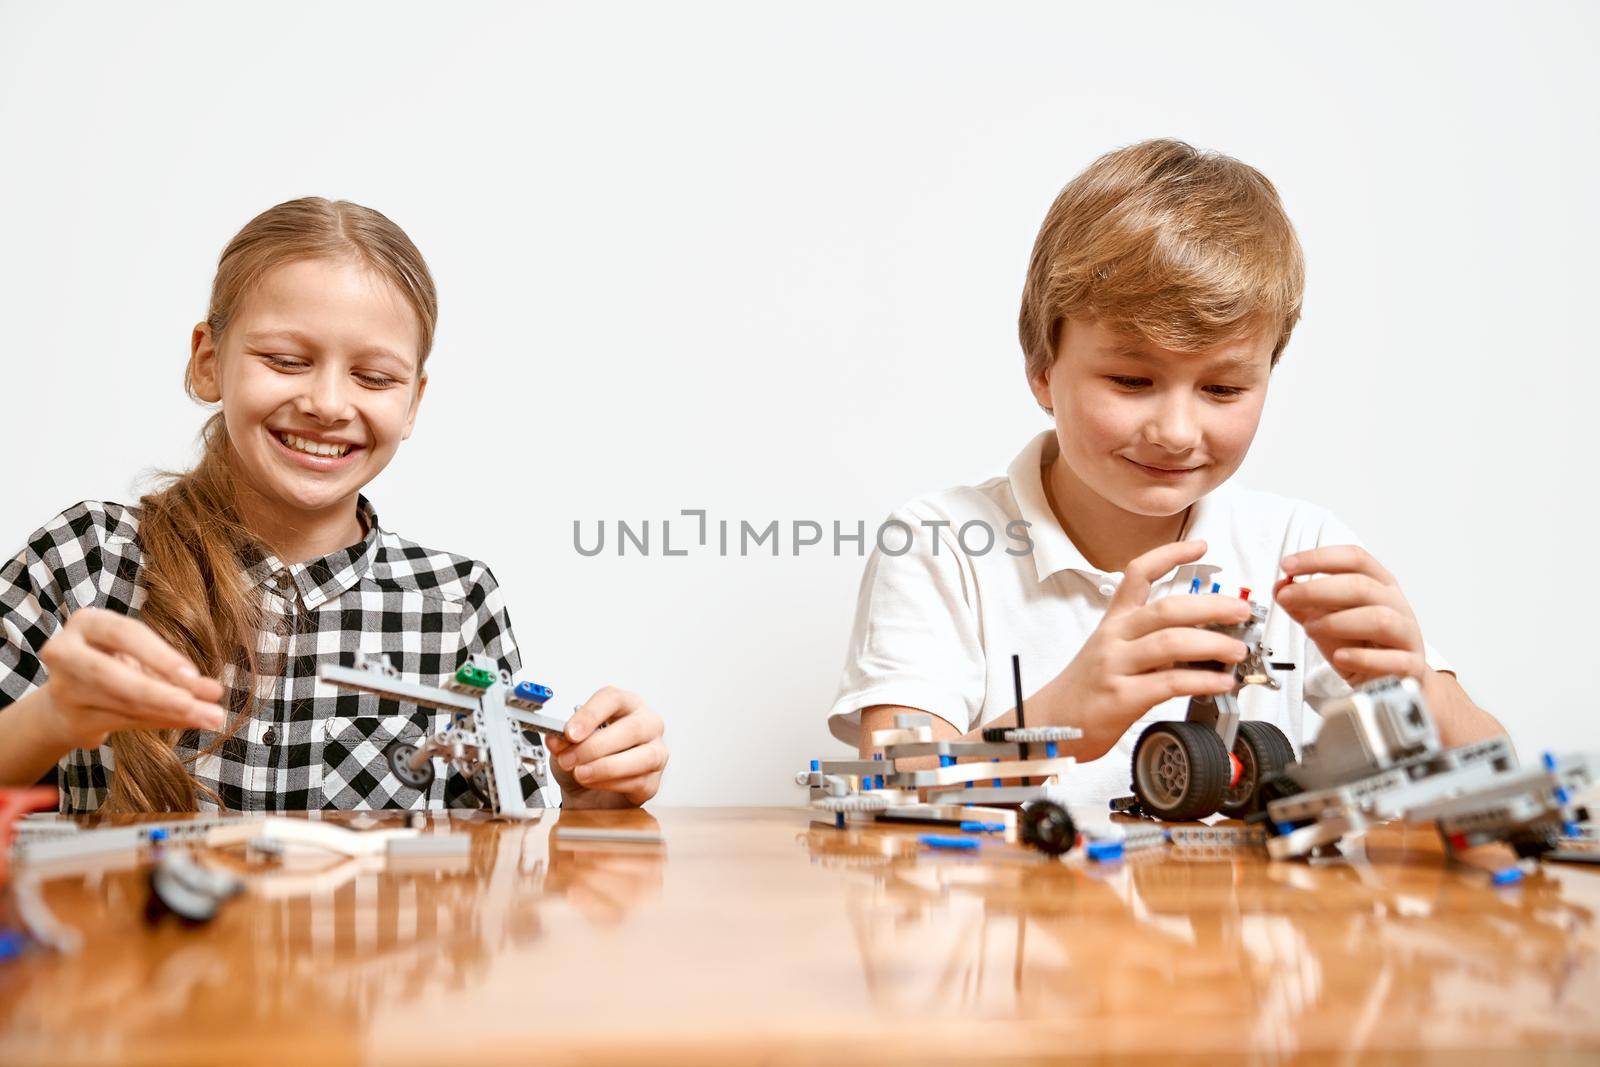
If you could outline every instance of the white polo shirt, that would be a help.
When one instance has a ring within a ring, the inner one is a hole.
[[[904,531],[888,530],[866,565],[847,660],[829,724],[835,737],[856,745],[863,707],[899,705],[926,710],[969,732],[1014,706],[1010,656],[1019,654],[1025,696],[1041,688],[1067,666],[1102,619],[1123,574],[1099,571],[1087,561],[1052,514],[1043,487],[1043,468],[1057,453],[1055,433],[1047,429],[1029,442],[1002,477],[917,498],[891,515],[913,532],[907,552],[889,555],[905,541]],[[1178,568],[1153,586],[1151,598],[1188,592],[1195,576],[1208,592],[1214,579],[1228,595],[1249,586],[1252,599],[1268,607],[1264,638],[1275,659],[1295,663],[1278,692],[1250,685],[1240,695],[1242,717],[1275,723],[1298,749],[1307,737],[1303,712],[1351,691],[1299,626],[1270,597],[1282,557],[1321,545],[1361,544],[1353,532],[1326,510],[1304,501],[1223,485],[1195,503],[1186,539],[1204,539],[1209,549],[1202,562]],[[1072,804],[1100,805],[1129,792],[1132,747],[1149,722],[1184,718],[1188,697],[1160,704],[1135,723],[1108,753],[1063,777]],[[973,521],[985,524],[996,534],[991,551],[982,526],[968,527],[962,551],[960,530]],[[1008,524],[1026,521],[1032,553],[1023,553],[1021,529]],[[1430,646],[1426,658],[1433,669],[1450,669]]]

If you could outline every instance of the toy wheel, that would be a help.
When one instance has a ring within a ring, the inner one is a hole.
[[[1276,801],[1296,794],[1302,791],[1291,779],[1283,775],[1265,777],[1257,787],[1255,807],[1243,820],[1250,825],[1261,825],[1265,827],[1269,836],[1278,836],[1277,827],[1268,810],[1269,805]]]
[[[421,768],[413,769],[409,762],[417,751],[417,746],[397,739],[385,748],[385,757],[390,769],[401,782],[407,786],[422,791],[428,789],[434,781],[435,774],[431,760],[423,764]]]
[[[1239,760],[1241,770],[1238,782],[1234,787],[1224,789],[1219,808],[1222,813],[1233,818],[1241,818],[1255,810],[1258,791],[1262,783],[1282,773],[1294,760],[1293,747],[1281,730],[1269,723],[1257,721],[1241,721],[1239,725],[1232,754]]]
[[[1200,723],[1184,721],[1154,723],[1143,732],[1135,748],[1133,763],[1133,788],[1143,810],[1155,818],[1170,821],[1195,820],[1216,813],[1231,773],[1231,767],[1227,752],[1214,730]]]
[[[1537,859],[1559,847],[1558,832],[1553,828],[1536,828],[1517,832],[1507,840],[1519,859]]]
[[[1040,800],[1032,803],[1023,810],[1020,834],[1023,843],[1051,855],[1060,855],[1070,851],[1076,841],[1077,833],[1073,820],[1064,807],[1052,801]]]

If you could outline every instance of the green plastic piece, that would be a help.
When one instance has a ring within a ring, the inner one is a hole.
[[[487,688],[494,683],[494,676],[486,670],[468,663],[458,669],[455,675],[456,681],[462,684],[479,688]]]

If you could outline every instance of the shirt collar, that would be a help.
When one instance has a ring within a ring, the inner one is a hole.
[[[252,587],[270,586],[283,595],[290,595],[290,590],[282,585],[284,574],[298,593],[305,608],[314,610],[350,589],[368,573],[377,555],[381,531],[375,511],[367,498],[358,495],[357,514],[366,533],[361,541],[322,557],[286,566],[276,555],[255,549],[248,551],[243,560],[246,579]]]
[[[1107,573],[1091,565],[1066,533],[1050,507],[1043,483],[1043,466],[1059,452],[1054,429],[1046,429],[1031,440],[1010,464],[1008,476],[1020,514],[1029,525],[1029,534],[1038,580],[1042,582],[1061,571],[1074,571],[1098,580]],[[1215,555],[1223,539],[1227,537],[1226,508],[1213,499],[1224,487],[1220,487],[1195,502],[1184,538],[1207,540],[1208,557]],[[1179,567],[1153,584],[1160,585],[1176,577],[1186,585],[1198,576],[1206,584],[1221,567],[1205,562]]]

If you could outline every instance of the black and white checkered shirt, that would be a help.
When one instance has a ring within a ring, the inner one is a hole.
[[[513,675],[521,665],[508,617],[494,576],[483,563],[416,545],[382,529],[365,498],[359,504],[367,535],[362,542],[319,559],[287,566],[269,555],[249,563],[245,572],[263,597],[262,663],[282,667],[261,680],[254,714],[216,753],[195,758],[216,739],[213,733],[190,729],[179,738],[176,753],[228,809],[253,811],[480,806],[466,782],[454,773],[437,777],[425,796],[401,783],[388,769],[383,750],[396,737],[413,742],[443,727],[444,712],[336,688],[315,678],[320,662],[350,663],[357,652],[386,657],[408,680],[437,685],[475,654],[488,654]],[[21,553],[0,567],[0,708],[47,680],[38,652],[71,612],[87,605],[136,616],[144,597],[138,536],[139,510],[112,503],[86,502],[74,506],[34,533]],[[104,801],[114,766],[110,748],[68,752],[57,768],[62,812],[91,812]],[[225,707],[241,707],[241,680],[230,671],[220,679],[229,690]],[[530,806],[544,800],[525,773],[523,785]]]

